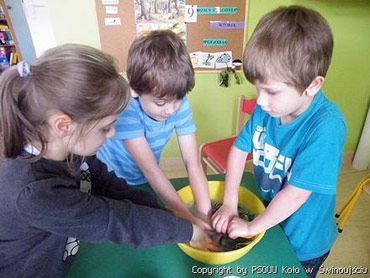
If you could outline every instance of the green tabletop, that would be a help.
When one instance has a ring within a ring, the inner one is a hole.
[[[194,260],[181,251],[176,244],[172,244],[144,249],[137,249],[127,246],[121,246],[110,243],[94,244],[82,242],[75,262],[67,277],[72,278],[112,278],[135,277],[144,278],[148,277],[153,278],[179,278],[202,277],[225,277],[229,276],[240,277],[285,277],[292,278],[306,276],[287,239],[279,225],[267,231],[261,241],[244,256],[235,262],[224,265],[208,265]],[[241,184],[257,195],[253,175],[249,173],[244,173]],[[176,189],[188,185],[188,178],[181,178],[170,180]],[[224,180],[224,175],[210,175],[207,180]],[[147,184],[139,187],[151,190]]]

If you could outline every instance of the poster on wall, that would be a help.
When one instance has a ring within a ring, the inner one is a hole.
[[[136,24],[143,23],[147,24],[150,23],[175,23],[184,22],[185,18],[185,0],[133,0],[134,2],[135,16]]]
[[[155,30],[170,30],[177,34],[184,42],[186,45],[186,32],[185,15],[185,0],[134,0],[135,17],[136,27],[136,32],[137,36],[141,36]]]
[[[95,0],[99,27],[99,32],[102,50],[117,58],[119,70],[125,71],[128,52],[130,46],[137,36],[143,35],[153,30],[170,29],[180,36],[186,44],[189,53],[204,52],[200,55],[193,54],[192,58],[196,61],[195,65],[199,71],[229,67],[230,61],[237,59],[241,60],[243,55],[244,40],[246,36],[245,28],[248,3],[248,0],[239,1],[211,0],[134,0],[122,1],[116,0],[119,4],[112,4],[111,0],[104,0],[105,6],[101,0]],[[105,18],[121,18],[121,24],[113,26],[106,25]],[[233,55],[226,55],[230,50]]]
[[[232,66],[232,51],[214,52],[206,52],[196,51],[198,52],[194,52],[190,53],[191,61],[194,68],[203,68],[212,69],[227,68]]]

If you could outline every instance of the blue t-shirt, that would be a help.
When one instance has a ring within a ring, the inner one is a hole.
[[[162,150],[169,141],[174,130],[178,136],[192,134],[197,130],[193,121],[191,108],[188,99],[184,97],[178,110],[164,121],[157,121],[148,116],[144,111],[141,106],[138,98],[132,98],[127,109],[120,114],[115,125],[116,134],[113,138],[109,138],[98,151],[97,156],[100,160],[107,164],[109,172],[114,170],[117,176],[124,178],[131,185],[137,185],[147,182],[143,174],[134,160],[128,151],[125,147],[123,140],[136,138],[145,137],[155,157],[157,163],[159,163]]]
[[[311,191],[311,195],[303,205],[292,215],[281,224],[300,261],[316,258],[329,251],[337,235],[337,229],[334,219],[334,212],[336,192],[336,186],[341,163],[343,147],[346,135],[346,124],[342,114],[336,105],[325,97],[321,90],[313,100],[308,109],[291,122],[286,124],[281,124],[280,119],[271,117],[258,106],[255,110],[237,138],[234,144],[240,150],[253,153],[253,160],[256,182],[262,197],[267,201],[271,201],[279,191],[283,189],[287,184]]]

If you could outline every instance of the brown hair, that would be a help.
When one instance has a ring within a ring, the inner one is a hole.
[[[129,86],[122,76],[118,73],[114,65],[112,57],[96,49],[87,46],[72,44],[66,44],[49,50],[30,65],[30,73],[24,77],[20,76],[17,66],[11,67],[2,73],[0,81],[0,95],[1,103],[0,107],[1,125],[3,133],[4,151],[6,157],[14,157],[20,154],[25,144],[37,141],[41,143],[40,155],[36,156],[35,161],[45,155],[47,144],[47,137],[49,129],[47,119],[54,111],[59,111],[68,115],[73,120],[78,123],[82,130],[88,126],[107,116],[121,112],[127,106],[129,99]]]
[[[316,11],[299,6],[291,6],[287,7],[281,7],[265,15],[259,22],[245,48],[243,69],[247,79],[252,83],[256,81],[265,82],[267,78],[281,79],[287,84],[294,87],[301,92],[305,90],[316,76],[321,76],[325,77],[331,61],[333,46],[333,39],[331,30],[326,20]]]
[[[168,30],[162,30],[160,31],[151,31],[148,35],[137,38],[132,44],[129,50],[127,65],[127,74],[131,88],[135,90],[139,95],[147,93],[153,94],[158,97],[164,97],[180,99],[184,97],[194,86],[194,72],[188,52],[184,43],[176,34]]]

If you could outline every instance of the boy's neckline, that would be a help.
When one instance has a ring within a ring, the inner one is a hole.
[[[155,119],[146,113],[142,106],[140,101],[139,98],[133,98],[137,103],[140,109],[141,110],[145,120],[149,121],[151,125],[160,126],[164,125],[172,115],[170,117],[163,121],[160,121]]]

